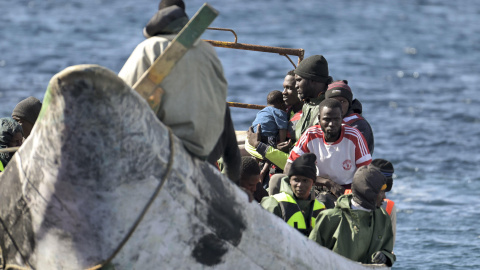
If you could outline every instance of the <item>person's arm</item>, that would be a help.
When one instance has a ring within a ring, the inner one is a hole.
[[[225,144],[226,144],[223,154],[224,166],[225,166],[224,171],[229,178],[237,184],[239,180],[241,161],[241,157],[240,152],[237,141],[235,131],[231,117],[229,108],[228,103],[226,107],[225,117],[224,135],[226,140]]]
[[[271,162],[267,160],[266,160],[263,166],[263,168],[261,168],[260,177],[261,180],[265,179],[265,177],[269,172],[271,164]]]
[[[308,238],[316,242],[320,245],[332,250],[337,240],[334,236],[337,231],[340,221],[340,215],[331,214],[334,212],[328,211],[321,211],[315,220],[315,225]]]
[[[288,175],[289,171],[291,167],[291,163],[287,161],[283,170],[284,170],[284,174]]]
[[[323,186],[325,187],[333,194],[338,198],[339,197],[345,193],[345,188],[338,184],[332,180],[323,177],[317,176],[316,178],[315,185],[319,186]]]
[[[368,148],[368,146],[364,137],[362,133],[357,129],[353,127],[348,127],[355,135],[356,140],[353,141],[355,145],[355,164],[357,168],[361,167],[362,166],[368,165],[372,162],[372,158]]]
[[[224,125],[224,129],[214,148],[207,159],[210,163],[214,165],[221,156],[223,159],[223,168],[222,172],[228,176],[228,178],[238,185],[239,183],[240,172],[241,158],[240,152],[237,141],[233,124],[230,113],[228,104],[226,107]]]
[[[247,132],[247,139],[245,143],[250,145],[254,147],[259,154],[270,161],[281,169],[283,170],[285,166],[288,156],[288,154],[265,144],[260,141],[261,128],[259,124],[257,127],[257,133],[253,132],[253,128],[251,126]]]
[[[287,113],[283,111],[278,109],[274,109],[273,112],[273,116],[279,133],[278,138],[279,138],[278,142],[282,142],[286,141],[287,131],[289,123]]]
[[[374,147],[374,139],[373,132],[370,125],[366,120],[362,119],[357,121],[352,125],[352,126],[356,128],[361,132],[365,139],[369,150],[371,155],[373,155]]]
[[[287,141],[286,140],[287,130],[285,129],[280,129],[279,132],[279,141],[278,141],[279,143]]]
[[[374,227],[374,233],[384,236],[378,246],[372,242],[371,244],[378,247],[378,251],[373,253],[371,256],[372,263],[376,263],[385,264],[390,267],[391,267],[396,260],[396,257],[393,251],[394,242],[392,226],[390,216],[380,209],[377,209],[374,213],[375,217],[374,218],[375,222]]]

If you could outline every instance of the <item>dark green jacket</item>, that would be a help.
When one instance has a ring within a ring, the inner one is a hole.
[[[381,207],[372,212],[351,209],[351,204],[352,194],[340,196],[335,207],[335,208],[322,211],[317,218],[315,226],[309,237],[321,245],[343,256],[355,261],[368,264],[372,264],[372,255],[380,250],[387,258],[387,265],[390,266],[395,262],[396,258],[392,253],[393,247],[393,235],[391,221],[387,213]]]
[[[301,118],[298,122],[295,127],[295,135],[297,142],[302,134],[310,127],[318,123],[319,107],[318,105],[325,99],[323,94],[316,98],[312,98],[305,102],[302,108],[302,114]]]

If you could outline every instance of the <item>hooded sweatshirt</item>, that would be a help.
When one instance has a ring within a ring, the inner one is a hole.
[[[397,257],[392,253],[393,247],[393,235],[391,221],[387,213],[382,208],[378,208],[372,211],[356,210],[352,210],[351,203],[354,194],[348,194],[338,198],[335,208],[322,211],[317,218],[315,227],[308,238],[331,250],[354,261],[368,264],[372,264],[372,255],[380,250],[387,258],[387,265],[391,267]]]
[[[175,135],[181,139],[186,149],[195,156],[205,159],[211,152],[218,140],[224,128],[224,119],[226,108],[227,82],[224,76],[223,68],[214,48],[205,41],[197,40],[194,45],[177,63],[170,73],[159,86],[164,90],[157,116],[163,123],[170,127]],[[177,32],[181,29],[182,24],[188,21],[186,14],[178,6],[171,6],[164,9],[159,10],[146,26],[144,32],[148,38],[137,46],[119,73],[119,77],[123,79],[128,85],[133,86],[163,52],[175,37]]]

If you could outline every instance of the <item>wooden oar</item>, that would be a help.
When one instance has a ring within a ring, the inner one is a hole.
[[[165,90],[158,86],[171,71],[175,65],[193,45],[210,24],[214,20],[218,14],[218,12],[205,2],[200,9],[175,38],[172,42],[156,60],[153,64],[142,76],[133,87],[142,97],[146,99],[152,109],[157,113],[159,109],[161,98]]]
[[[260,110],[265,108],[267,106],[263,105],[247,104],[246,103],[228,102],[227,102],[230,107],[246,108],[251,109],[256,109]]]
[[[0,153],[15,152],[21,147],[10,147],[8,148],[0,148]]]

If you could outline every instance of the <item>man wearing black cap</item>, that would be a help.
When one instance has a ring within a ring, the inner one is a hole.
[[[16,120],[22,127],[23,131],[23,135],[25,139],[29,136],[34,125],[41,110],[42,104],[37,98],[31,96],[19,102],[14,109],[12,113],[12,118]]]
[[[339,81],[335,81],[328,85],[328,88],[325,94],[325,98],[332,98],[337,100],[342,103],[343,120],[343,124],[345,124],[356,128],[362,133],[364,137],[367,142],[370,153],[373,155],[374,147],[374,138],[372,129],[370,125],[366,119],[359,113],[354,110],[354,101],[357,105],[361,106],[360,102],[357,99],[353,100],[353,94],[347,80],[340,80]]]
[[[325,92],[327,89],[327,85],[332,81],[332,77],[329,76],[328,63],[324,56],[320,55],[314,55],[302,60],[294,71],[296,83],[296,87],[300,100],[304,101],[301,118],[295,128],[295,136],[297,141],[303,133],[310,127],[316,124],[318,120],[319,109],[318,106],[325,98]]]
[[[291,141],[297,141],[306,130],[311,126],[315,125],[318,121],[319,108],[318,106],[325,98],[325,93],[328,84],[332,81],[332,77],[329,76],[328,63],[326,59],[321,55],[313,55],[301,61],[297,67],[293,72],[295,77],[295,87],[301,102],[304,102],[302,108],[300,115],[296,115],[294,120],[295,138]],[[288,154],[278,150],[265,144],[260,142],[259,135],[254,132],[252,128],[248,128],[247,135],[246,148],[252,146],[257,153],[270,161],[282,169],[286,164]],[[288,81],[286,76],[285,82]],[[287,76],[291,74],[290,72]]]
[[[315,165],[316,157],[314,154],[306,154],[294,161],[291,167],[289,174],[281,179],[280,193],[267,197],[263,198],[261,202],[262,207],[280,217],[291,226],[295,228],[307,236],[315,225],[316,217],[325,207],[322,203],[315,199],[314,193],[312,192],[312,188],[316,174],[316,169]]]
[[[212,45],[199,39],[194,44],[176,64],[172,70],[159,86],[164,91],[157,116],[163,123],[170,127],[175,135],[181,139],[183,144],[188,151],[195,156],[213,164],[222,156],[226,173],[232,181],[238,182],[241,158],[229,110],[226,103],[227,83],[224,74],[222,65]],[[143,29],[143,34],[147,38],[136,47],[118,74],[128,85],[133,86],[165,50],[189,20],[185,10],[185,3],[181,0],[162,0],[159,5],[159,9]]]
[[[317,218],[316,224],[309,238],[341,255],[358,262],[369,264],[385,264],[391,267],[397,258],[392,252],[394,243],[391,221],[387,213],[380,207],[385,196],[385,191],[387,187],[386,178],[376,167],[369,165],[360,168],[355,174],[352,186],[352,193],[342,196],[338,199],[335,208],[322,211]]]

